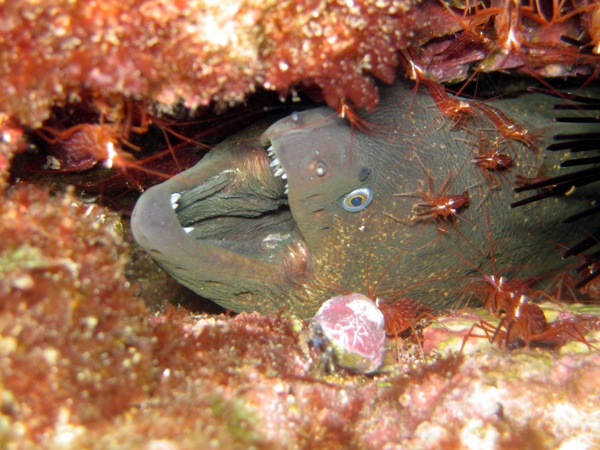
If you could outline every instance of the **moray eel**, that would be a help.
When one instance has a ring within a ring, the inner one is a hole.
[[[363,115],[363,126],[353,126],[330,109],[323,107],[290,114],[284,119],[263,121],[218,145],[194,167],[143,193],[136,206],[131,221],[134,238],[166,272],[198,294],[234,311],[273,312],[284,308],[301,317],[311,317],[325,300],[340,293],[360,292],[372,297],[408,296],[440,309],[466,300],[465,287],[485,274],[518,277],[547,276],[561,266],[560,250],[570,229],[559,220],[589,202],[593,195],[582,190],[567,198],[554,198],[537,205],[510,210],[509,205],[515,198],[512,182],[516,173],[528,177],[556,175],[563,154],[536,151],[502,137],[486,116],[476,116],[457,123],[442,116],[430,96],[401,81],[381,90],[381,103],[375,112]],[[503,100],[494,104],[535,134],[543,148],[545,136],[552,136],[550,98],[532,94],[523,99]],[[446,221],[427,213],[428,198],[465,192],[470,202]],[[484,171],[472,161],[493,144],[513,159],[512,169],[501,172]]]

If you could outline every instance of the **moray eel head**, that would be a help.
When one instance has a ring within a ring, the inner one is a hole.
[[[132,228],[135,239],[163,268],[180,282],[201,295],[235,311],[276,311],[286,306],[298,314],[316,309],[322,300],[311,274],[314,259],[311,250],[323,245],[337,219],[343,215],[352,216],[369,206],[373,193],[369,185],[371,170],[358,156],[353,161],[350,149],[350,136],[344,123],[326,107],[294,113],[266,128],[266,124],[260,124],[220,144],[194,167],[145,192],[136,205],[132,217]]]

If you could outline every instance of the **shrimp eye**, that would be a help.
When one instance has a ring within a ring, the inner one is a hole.
[[[342,206],[346,211],[353,212],[357,212],[367,207],[371,203],[373,196],[372,190],[369,188],[360,188],[355,190],[354,190],[345,196],[342,201]]]

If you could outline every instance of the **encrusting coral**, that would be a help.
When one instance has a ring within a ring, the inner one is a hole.
[[[395,50],[409,43],[409,30],[427,26],[414,0],[379,2],[334,2],[258,1],[214,2],[200,0],[177,2],[146,0],[125,3],[113,0],[100,3],[82,1],[70,2],[52,0],[40,2],[24,1],[5,3],[0,10],[2,17],[1,88],[3,109],[23,123],[36,126],[49,115],[49,107],[66,101],[84,87],[105,98],[116,95],[132,98],[148,98],[170,107],[182,99],[186,107],[193,108],[215,101],[223,105],[241,102],[254,88],[261,86],[286,93],[289,87],[302,81],[323,88],[326,96],[336,105],[342,97],[347,97],[357,104],[375,106],[376,94],[369,73],[389,82],[393,80],[398,62]]]
[[[52,197],[45,191],[30,187],[13,190],[0,207],[1,226],[0,259],[1,282],[0,325],[4,414],[32,435],[42,435],[58,424],[65,413],[84,423],[93,423],[109,415],[124,412],[143,397],[149,381],[151,360],[146,349],[152,342],[140,334],[147,322],[145,304],[133,296],[134,290],[124,276],[126,246],[118,235],[119,217],[94,205],[83,205],[71,195]]]

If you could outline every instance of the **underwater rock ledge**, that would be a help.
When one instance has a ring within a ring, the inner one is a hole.
[[[425,328],[423,343],[428,362],[417,362],[390,344],[388,355],[403,357],[388,364],[387,372],[368,377],[334,369],[333,373],[320,372],[322,354],[308,343],[303,324],[283,315],[196,316],[175,307],[152,316],[138,294],[137,285],[125,277],[128,245],[122,236],[120,219],[105,208],[83,203],[71,194],[55,194],[32,186],[13,189],[0,203],[0,393],[0,445],[10,448],[96,448],[193,449],[203,442],[220,448],[512,448],[528,445],[538,448],[598,448],[600,424],[600,361],[597,349],[590,351],[580,343],[557,352],[496,349],[480,338],[480,348],[463,357],[455,355],[465,332],[482,317],[474,313],[457,334],[449,324],[455,313],[437,319],[445,325]],[[471,59],[437,58],[438,45],[422,46],[431,38],[430,29],[450,37],[462,29],[436,1],[273,2],[254,1],[226,2],[139,0],[132,3],[43,0],[3,2],[0,9],[0,175],[6,178],[12,155],[27,148],[23,127],[38,127],[51,113],[53,106],[74,104],[87,89],[97,96],[90,110],[105,102],[114,109],[125,101],[155,102],[167,112],[181,100],[192,109],[215,101],[221,107],[242,101],[248,93],[261,86],[285,94],[297,85],[318,86],[331,106],[338,107],[341,99],[350,99],[355,107],[376,105],[373,76],[387,82],[395,73],[399,49],[412,48],[441,81],[463,75],[472,62],[488,55],[484,49]],[[536,54],[540,67],[527,66],[536,73],[587,74],[580,66],[597,57],[559,43],[563,62]],[[579,24],[579,14],[544,34],[555,43],[558,29],[592,29],[600,10],[594,3]],[[522,64],[522,58],[489,58],[495,71],[503,64]],[[532,44],[544,49],[544,35],[538,32]],[[586,336],[589,342],[598,346],[598,336]],[[591,40],[598,49],[598,30]]]
[[[50,107],[76,98],[81,88],[93,91],[99,97],[107,99],[114,95],[132,99],[148,99],[168,108],[181,101],[191,109],[214,102],[223,106],[241,102],[246,95],[261,87],[287,94],[289,88],[302,82],[322,88],[331,105],[346,97],[359,106],[375,106],[376,92],[371,75],[391,83],[398,63],[397,50],[406,47],[417,29],[426,30],[432,23],[421,9],[415,11],[416,0],[337,2],[258,1],[254,0],[215,2],[196,0],[177,2],[158,0],[141,0],[125,3],[114,0],[101,2],[52,0],[34,1],[5,2],[0,8],[2,36],[0,40],[0,103],[4,112],[24,124],[36,127],[48,116]]]
[[[298,90],[307,89],[335,109],[344,107],[373,109],[378,101],[375,79],[391,84],[400,64],[408,77],[425,76],[436,81],[458,83],[476,72],[512,71],[543,78],[586,77],[598,78],[600,8],[597,3],[555,4],[543,11],[524,3],[516,8],[504,0],[490,0],[483,9],[478,2],[469,12],[460,3],[434,0],[272,1],[251,0],[212,2],[201,0],[137,0],[133,2],[77,0],[16,0],[0,4],[0,174],[4,174],[12,155],[25,148],[22,127],[39,128],[51,115],[52,109],[82,102],[112,123],[125,102],[139,102],[144,109],[151,105],[159,113],[172,113],[182,105],[192,110],[212,105],[221,110],[244,101],[254,90],[265,89],[296,99]]]
[[[477,448],[513,448],[524,443],[542,448],[592,448],[598,445],[600,393],[600,354],[571,348],[563,353],[535,351],[508,351],[491,348],[468,349],[463,357],[454,352],[463,337],[454,331],[462,315],[454,311],[435,328],[425,328],[423,347],[430,353],[425,363],[391,346],[386,371],[369,377],[335,369],[331,374],[323,370],[321,351],[310,344],[305,323],[283,315],[191,316],[184,309],[167,308],[166,312],[151,317],[124,274],[127,253],[117,216],[95,205],[85,205],[69,194],[51,195],[45,190],[29,186],[13,189],[0,207],[1,312],[0,317],[0,377],[3,395],[0,413],[0,441],[8,448],[97,448],[192,449],[205,442],[220,448]],[[474,316],[462,326],[463,334],[478,316]]]

